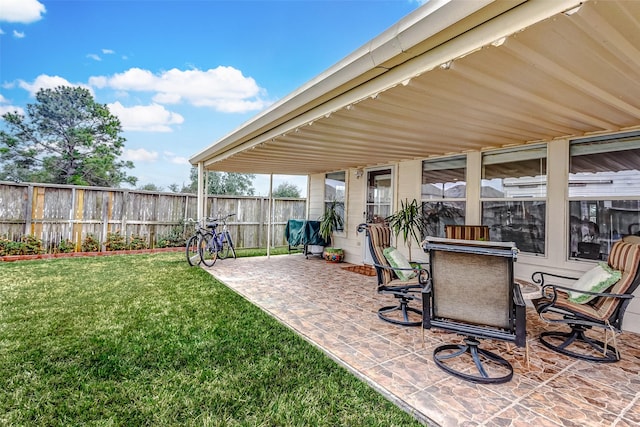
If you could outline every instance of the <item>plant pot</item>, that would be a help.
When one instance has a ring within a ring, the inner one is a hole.
[[[323,257],[326,261],[339,263],[343,261],[344,259],[344,253],[343,249],[339,248],[335,248],[329,247],[324,249],[323,253]]]

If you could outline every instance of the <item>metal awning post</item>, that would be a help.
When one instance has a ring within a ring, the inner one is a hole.
[[[270,258],[271,238],[272,218],[273,214],[272,210],[273,202],[272,203],[273,195],[273,174],[270,174],[269,192],[268,215],[267,243],[267,258]]]

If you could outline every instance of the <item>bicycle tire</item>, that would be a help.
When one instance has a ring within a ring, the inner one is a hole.
[[[218,249],[218,258],[223,259],[225,259],[228,255],[229,257],[229,243],[227,243],[227,240],[223,237],[222,243]]]
[[[210,267],[214,265],[218,257],[217,245],[215,241],[214,235],[211,233],[207,233],[203,235],[199,245],[199,251],[200,257],[202,262],[205,266]]]
[[[198,244],[198,236],[194,235],[188,239],[186,247],[186,257],[188,262],[190,266],[195,266],[200,264],[201,260]]]
[[[235,249],[231,235],[227,230],[226,235],[226,240],[228,241],[229,247],[231,251],[233,258],[235,259],[237,258]]]

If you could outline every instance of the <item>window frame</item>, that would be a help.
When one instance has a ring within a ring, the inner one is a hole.
[[[501,237],[503,231],[509,231],[508,236],[514,237],[507,240],[520,240],[521,236],[526,243],[519,246],[520,251],[529,255],[546,257],[548,253],[548,217],[549,195],[548,187],[549,181],[549,144],[545,142],[503,149],[489,150],[481,153],[480,166],[481,170],[480,183],[480,195],[479,199],[480,207],[481,223],[492,228],[490,232],[492,239],[505,241],[503,237],[498,238],[494,227],[498,226]],[[522,184],[518,184],[518,179],[530,177],[505,177],[509,181],[505,182],[505,178],[501,178],[502,191],[506,188],[513,188],[517,191],[524,189],[523,194],[505,195],[501,197],[493,197],[483,196],[483,190],[485,182],[490,179],[485,178],[485,165],[517,163],[522,161],[544,159],[544,173],[523,180]],[[511,229],[514,223],[500,224],[488,224],[487,208],[489,204],[505,204],[508,213],[512,212],[511,205],[521,205],[520,215],[525,216],[525,212],[531,212],[533,208],[526,209],[527,204],[533,206],[536,202],[542,205],[540,209],[543,213],[540,224],[521,222],[515,223],[515,228]],[[538,195],[525,193],[528,188],[538,191]],[[527,251],[529,247],[540,248],[539,251]],[[540,238],[542,245],[537,245]],[[542,224],[542,231],[538,228]],[[490,162],[485,161],[490,158]]]
[[[458,225],[464,225],[466,221],[467,209],[467,195],[468,177],[467,154],[436,158],[422,159],[420,180],[421,184],[420,191],[421,211],[425,218],[431,217],[427,210],[427,206],[440,203],[453,205],[462,204],[462,214],[460,221],[456,221],[456,217],[453,217],[453,224]],[[439,171],[458,170],[463,168],[464,179],[460,181],[451,181],[434,183],[426,182],[426,175],[431,171]],[[465,189],[463,196],[447,196],[445,188],[446,184],[463,182]],[[435,215],[439,219],[433,225],[434,229],[438,229],[436,233],[430,233],[429,230],[424,230],[427,235],[435,234],[435,237],[445,237],[445,226],[447,222],[440,219],[439,215]],[[441,184],[444,187],[441,193],[442,197],[436,197],[437,194],[431,195],[425,192],[423,186]],[[425,166],[430,164],[434,167],[427,169]]]
[[[600,186],[612,184],[611,188],[618,188],[615,184],[615,175],[607,176],[608,172],[614,174],[619,171],[597,171],[591,175],[581,175],[582,172],[572,172],[573,168],[572,163],[573,158],[581,155],[610,153],[631,149],[636,150],[640,149],[640,131],[616,134],[602,135],[593,137],[573,139],[569,141],[568,151],[567,179],[566,186],[567,192],[566,204],[568,225],[565,236],[568,249],[565,253],[567,260],[585,262],[598,262],[606,259],[613,243],[626,235],[625,231],[631,231],[631,226],[626,230],[618,229],[619,221],[614,229],[613,213],[631,212],[639,220],[628,224],[640,223],[640,180],[637,192],[633,189],[627,194],[609,194],[596,188],[593,196],[584,191],[571,191],[576,188],[583,188],[588,185]],[[597,259],[580,256],[583,252],[577,249],[578,243],[585,242],[585,232],[581,229],[589,230],[593,223],[597,230],[597,241],[600,245],[600,255]],[[586,204],[586,209],[580,209],[580,214],[585,213],[583,218],[575,218],[575,209],[572,210],[572,204],[579,203]],[[635,202],[638,206],[637,210],[612,205],[622,202]],[[599,172],[604,172],[605,176],[597,176]],[[598,221],[599,217],[605,218],[604,222]],[[595,207],[596,213],[591,212],[591,207]],[[626,147],[624,143],[630,143],[632,147]],[[578,236],[574,235],[580,226]],[[639,167],[636,174],[640,177]],[[599,165],[608,163],[602,161]],[[609,216],[608,222],[604,216]]]

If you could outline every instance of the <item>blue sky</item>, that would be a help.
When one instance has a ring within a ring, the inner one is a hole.
[[[138,178],[138,185],[153,183],[166,189],[171,183],[181,185],[189,181],[189,157],[235,129],[274,102],[290,93],[384,31],[425,1],[415,0],[232,0],[0,0],[0,114],[10,111],[24,112],[25,104],[32,103],[37,89],[67,85],[79,85],[91,90],[97,102],[107,105],[122,122],[126,142],[123,157],[134,162],[136,168],[129,173]],[[284,181],[295,184],[306,194],[306,178],[274,175],[274,187]],[[269,176],[258,176],[254,184],[257,194],[267,195]]]

